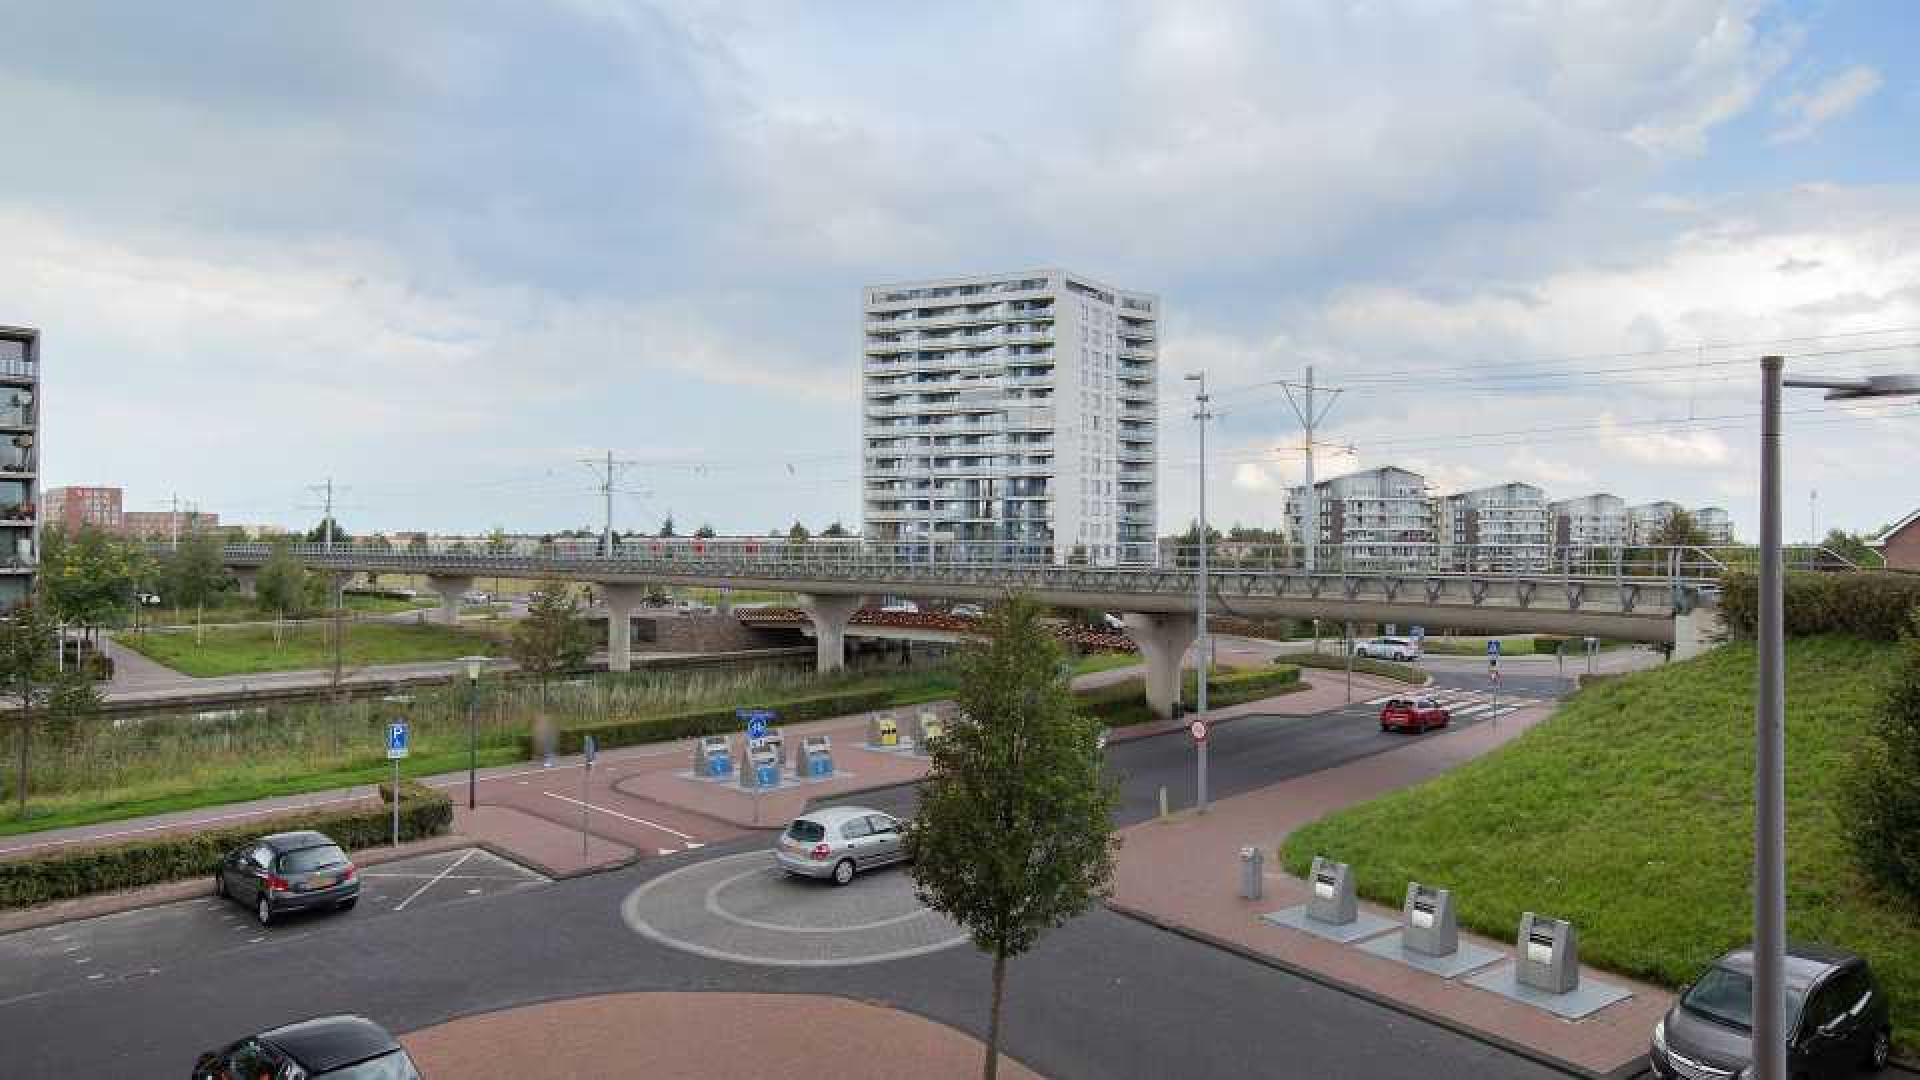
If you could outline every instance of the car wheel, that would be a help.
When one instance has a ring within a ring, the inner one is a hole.
[[[1380,726],[1381,732],[1385,733],[1390,732],[1391,728],[1389,724],[1383,723]]]
[[[1876,1033],[1868,1053],[1866,1064],[1868,1070],[1876,1072],[1883,1070],[1889,1062],[1891,1041],[1889,1030],[1883,1029]]]
[[[351,911],[357,904],[358,896],[341,901],[337,906],[337,910],[342,911]]]
[[[834,867],[832,879],[836,885],[843,886],[851,882],[855,874],[855,865],[851,859],[843,859]]]
[[[260,925],[265,926],[271,923],[273,916],[272,906],[268,897],[263,894],[258,898],[256,906],[256,917]]]

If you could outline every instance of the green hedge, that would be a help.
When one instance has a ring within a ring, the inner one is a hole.
[[[1791,638],[1835,632],[1873,640],[1895,641],[1912,625],[1916,610],[1920,610],[1920,576],[1894,573],[1860,571],[1831,573],[1789,572],[1783,584],[1785,634]],[[1741,572],[1728,574],[1723,580],[1721,612],[1729,631],[1736,637],[1753,639],[1757,625],[1758,580],[1756,575]]]
[[[567,754],[581,752],[584,736],[593,734],[600,749],[665,741],[701,735],[733,733],[741,728],[733,706],[626,720],[564,729],[557,733],[556,752]],[[746,704],[740,707],[773,709],[782,725],[854,714],[885,708],[893,703],[892,692],[885,690],[837,692],[781,701]],[[521,751],[530,759],[534,754],[533,735],[520,736]]]
[[[1415,665],[1357,657],[1352,659],[1352,671],[1375,675],[1414,685],[1424,684],[1427,678],[1426,673]],[[1275,659],[1275,663],[1344,671],[1348,664],[1343,656],[1308,653],[1288,653]]]
[[[68,848],[53,853],[0,862],[0,908],[19,907],[200,876],[211,877],[224,854],[271,833],[308,829],[322,832],[348,850],[390,843],[392,826],[390,805],[361,803],[351,808],[294,812],[199,832],[163,833],[141,840],[98,846]],[[454,814],[449,796],[411,781],[403,784],[400,823],[402,841],[437,835],[449,829]]]
[[[1258,700],[1309,688],[1301,681],[1299,667],[1282,666],[1270,669],[1217,671],[1208,681],[1209,709]],[[1081,714],[1099,719],[1111,727],[1121,727],[1158,720],[1146,701],[1144,679],[1136,677],[1075,693],[1077,709]],[[1184,700],[1192,704],[1197,698],[1197,672],[1186,672],[1184,680]]]

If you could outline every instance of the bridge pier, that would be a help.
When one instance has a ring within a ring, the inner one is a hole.
[[[1181,695],[1181,672],[1185,655],[1197,636],[1194,617],[1178,614],[1125,613],[1123,617],[1127,634],[1138,646],[1147,670],[1147,700],[1154,713],[1163,718],[1170,718]]]
[[[428,574],[427,579],[428,589],[441,597],[440,618],[445,625],[457,626],[463,596],[473,588],[475,578],[470,575],[450,575]]]
[[[257,595],[257,587],[258,567],[249,565],[235,566],[229,568],[236,582],[239,594],[244,597],[253,597]]]
[[[731,590],[728,586],[720,586],[717,590],[715,605],[715,612],[720,615],[731,615],[732,611]]]
[[[647,591],[644,585],[600,583],[598,587],[607,612],[608,668],[609,672],[626,672],[631,670],[632,612],[644,602]]]
[[[817,655],[817,672],[824,674],[845,669],[845,631],[851,617],[864,603],[865,597],[858,596],[808,594],[798,594],[799,606],[813,624]]]
[[[1727,629],[1717,604],[1702,603],[1686,612],[1674,616],[1674,649],[1670,658],[1677,661],[1686,660],[1710,650],[1725,641]]]

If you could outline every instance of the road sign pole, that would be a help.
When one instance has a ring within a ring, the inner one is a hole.
[[[400,759],[396,757],[393,761],[392,801],[392,845],[397,848],[400,843]]]
[[[590,796],[589,781],[592,765],[590,758],[584,765],[582,775],[581,818],[581,831],[582,853],[583,857],[588,854],[589,835],[588,830],[588,805]]]

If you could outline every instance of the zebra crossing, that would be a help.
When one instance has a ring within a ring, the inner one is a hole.
[[[1460,690],[1441,688],[1425,692],[1412,691],[1407,694],[1389,694],[1368,700],[1365,705],[1379,707],[1396,698],[1411,696],[1430,698],[1457,718],[1497,719],[1527,707],[1543,703],[1549,699],[1521,694],[1505,694],[1493,695],[1482,691]]]

